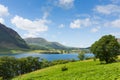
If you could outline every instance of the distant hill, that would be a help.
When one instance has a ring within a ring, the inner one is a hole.
[[[17,32],[11,29],[0,23],[0,50],[11,49],[28,49],[29,48],[25,41],[21,38]]]
[[[46,40],[43,38],[26,38],[25,40],[27,44],[29,44],[32,48],[41,49],[67,49],[69,48],[57,42],[50,42]]]

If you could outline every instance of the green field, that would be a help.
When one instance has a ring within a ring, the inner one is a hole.
[[[15,80],[120,80],[120,62],[109,64],[100,64],[99,61],[95,61],[87,60],[89,61],[84,61],[72,62],[65,64],[52,66],[52,67],[45,68],[34,72],[28,73],[30,74],[25,74],[16,78],[12,79]],[[61,69],[64,65],[65,66],[69,69],[66,71],[61,71]]]

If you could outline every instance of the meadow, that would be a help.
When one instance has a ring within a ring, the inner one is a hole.
[[[13,80],[120,80],[120,62],[113,63],[109,64],[100,64],[100,63],[97,59],[97,61],[90,60],[86,60],[84,61],[70,62],[65,64],[61,64],[50,67],[49,67],[39,70],[26,74],[22,75],[12,79]],[[68,70],[62,71],[61,68],[65,66]]]

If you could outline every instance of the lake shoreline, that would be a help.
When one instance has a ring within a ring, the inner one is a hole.
[[[34,53],[47,54],[64,54],[75,53],[79,53],[80,51],[75,52],[73,51],[59,50],[3,50],[5,51],[0,51],[0,54],[9,54],[7,53],[13,54],[26,53]]]
[[[78,53],[74,53],[64,54],[47,54],[33,53],[18,53],[14,54],[16,53],[12,54],[8,53],[9,54],[0,54],[0,58],[2,56],[10,56],[18,58],[22,58],[31,56],[34,57],[39,57],[41,59],[45,59],[49,61],[58,60],[68,60],[71,59],[69,60],[73,59],[78,60],[79,58],[78,57]],[[87,57],[85,58],[89,57],[93,57],[94,55],[90,53],[88,53],[84,55]]]

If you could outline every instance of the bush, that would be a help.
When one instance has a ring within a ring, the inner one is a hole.
[[[77,60],[73,59],[72,58],[71,62],[75,62]]]
[[[51,62],[45,59],[42,59],[40,63],[41,64],[41,68],[43,68],[47,67],[52,66]]]
[[[61,69],[61,71],[65,71],[69,69],[65,66],[64,65]]]
[[[84,60],[85,58],[85,53],[86,52],[82,51],[78,54],[78,58],[81,60]]]

